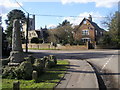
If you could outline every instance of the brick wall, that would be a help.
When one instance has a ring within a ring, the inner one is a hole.
[[[41,49],[45,48],[46,49],[50,49],[48,48],[54,49],[56,47],[49,45],[51,44],[28,44],[28,48],[36,48]],[[25,48],[27,46],[24,44],[22,44],[22,48]]]
[[[68,50],[87,50],[88,49],[87,45],[78,45],[72,46],[66,45],[68,46],[61,46],[57,47],[57,49]]]
[[[65,46],[60,46],[56,47],[56,49],[67,50],[87,50],[88,48],[88,46],[86,45],[75,45],[73,46],[67,45]],[[28,48],[33,48],[46,49],[55,49],[55,47],[49,44],[28,44]],[[22,48],[25,48],[25,44],[22,44]]]

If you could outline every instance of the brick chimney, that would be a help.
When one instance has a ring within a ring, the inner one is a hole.
[[[92,21],[92,17],[89,13],[89,15],[88,19],[91,21]]]

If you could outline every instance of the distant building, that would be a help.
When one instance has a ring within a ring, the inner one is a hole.
[[[33,18],[29,18],[29,25],[28,32],[32,30],[35,30],[35,15],[33,15]],[[27,26],[27,22],[23,23],[23,28],[22,26],[23,32],[22,31],[23,37],[26,37],[26,32]]]
[[[43,43],[47,42],[47,38],[48,34],[47,32],[48,30],[46,26],[44,27],[46,28],[42,28],[41,26],[40,33],[41,35],[40,36],[43,41]]]
[[[0,27],[2,23],[2,16],[0,14]]]
[[[48,42],[46,40],[47,34],[48,33],[46,33],[48,29],[47,29],[46,25],[45,28],[42,28],[42,26],[39,30],[35,30],[35,15],[33,15],[33,18],[29,18],[29,22],[28,35],[28,42],[30,43],[32,38],[35,37],[39,38],[43,40],[43,43]],[[26,21],[23,25],[23,30],[22,34],[25,39],[26,36],[26,31],[27,25]]]
[[[77,40],[85,42],[89,41],[92,42],[98,42],[99,40],[103,35],[105,31],[105,30],[99,27],[96,23],[92,21],[92,17],[90,14],[87,20],[85,17],[80,24],[76,27],[73,33],[73,36],[75,40]]]
[[[42,29],[34,30],[29,30],[28,33],[28,42],[31,43],[31,39],[35,37],[36,37],[43,40],[43,43],[48,42],[46,40],[47,34],[46,36],[47,32],[47,28],[40,28]],[[23,33],[24,35],[24,32]]]
[[[29,18],[29,26],[28,30],[30,31],[31,30],[35,30],[35,15],[33,15],[33,18]],[[26,31],[27,26],[27,22],[26,21],[23,25],[23,31]]]

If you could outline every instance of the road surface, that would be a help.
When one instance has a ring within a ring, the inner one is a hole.
[[[118,69],[120,64],[119,63],[118,57],[120,54],[119,52],[118,54],[118,50],[28,50],[31,52],[37,53],[33,55],[36,57],[43,57],[45,55],[56,55],[57,58],[62,59],[68,59],[81,60],[85,60],[89,62],[95,69],[99,74],[96,75],[98,75],[103,79],[104,83],[107,88],[117,88],[119,87],[120,89],[120,84],[118,83],[120,80],[119,78],[118,78],[120,74],[119,69]]]

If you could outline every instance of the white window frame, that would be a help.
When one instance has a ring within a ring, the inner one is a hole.
[[[82,30],[82,35],[89,35],[89,30]]]
[[[95,31],[96,35],[98,35],[98,31],[97,30]]]
[[[81,40],[84,42],[91,41],[91,39],[89,38],[82,38]]]

